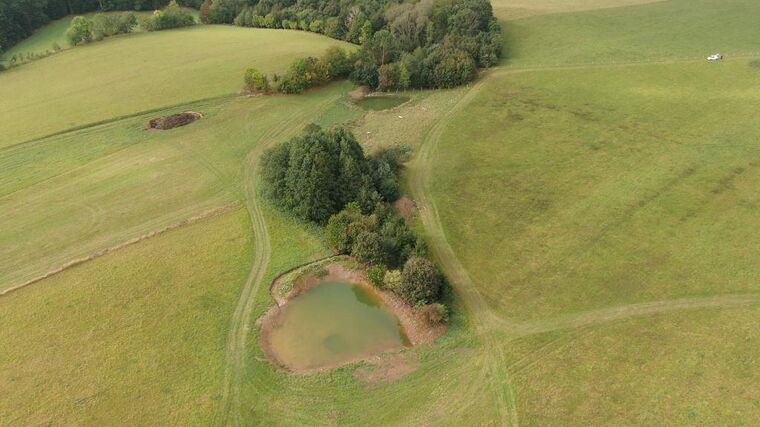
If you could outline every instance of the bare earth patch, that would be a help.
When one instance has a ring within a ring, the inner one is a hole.
[[[291,373],[304,374],[323,371],[361,361],[373,363],[382,359],[382,355],[370,354],[361,355],[353,359],[315,369],[296,369],[286,366],[277,359],[272,349],[270,336],[272,331],[281,325],[283,308],[289,301],[321,283],[339,281],[354,283],[379,296],[387,308],[397,317],[402,328],[412,346],[430,343],[445,334],[447,328],[445,324],[432,326],[426,321],[420,312],[407,304],[399,297],[391,292],[380,290],[370,284],[362,270],[345,265],[353,261],[347,256],[338,256],[321,260],[285,273],[275,279],[270,287],[270,293],[277,304],[256,321],[261,327],[260,345],[267,357],[276,365]],[[407,369],[395,368],[402,372]]]
[[[371,92],[371,90],[368,86],[364,85],[358,87],[349,93],[349,94],[352,99],[353,100],[357,100],[361,99],[366,96]]]
[[[201,113],[191,111],[188,111],[152,119],[148,122],[148,129],[166,130],[187,125],[203,117]]]

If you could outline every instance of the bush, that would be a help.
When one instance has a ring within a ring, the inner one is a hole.
[[[386,268],[381,265],[375,265],[366,270],[366,275],[368,280],[376,287],[382,289],[384,288],[384,278],[386,274]]]
[[[437,302],[432,304],[428,304],[422,307],[421,310],[423,317],[429,325],[434,326],[446,323],[448,323],[449,317],[449,312],[446,306]]]
[[[300,93],[309,88],[325,84],[330,80],[329,73],[326,65],[316,58],[310,57],[294,61],[289,68],[288,72],[283,76],[277,89],[282,93],[295,94]]]
[[[51,46],[54,52],[57,52],[62,50],[61,46],[56,42],[53,42]]]
[[[156,10],[151,17],[142,19],[141,24],[146,31],[157,31],[193,25],[195,24],[195,20],[192,14],[178,5],[175,0],[173,0],[162,10]]]
[[[327,69],[329,79],[333,80],[346,77],[351,72],[351,62],[345,50],[337,46],[333,46],[327,49],[327,50],[320,60]]]
[[[369,265],[382,264],[384,261],[384,256],[385,254],[381,237],[378,233],[370,231],[362,231],[355,239],[351,250],[351,254],[355,259],[361,263]]]
[[[73,46],[88,43],[92,40],[92,22],[82,16],[75,16],[71,22],[65,34],[69,42]]]
[[[401,286],[402,276],[401,271],[397,270],[387,270],[384,276],[383,282],[385,289],[388,289],[398,293]]]
[[[400,287],[398,293],[405,301],[411,305],[426,304],[432,301],[435,301],[439,294],[442,286],[442,277],[437,268],[431,261],[425,258],[415,256],[408,259],[403,268]]]
[[[209,22],[210,11],[212,3],[212,0],[204,0],[199,10],[199,18],[201,23],[208,24]]]
[[[250,68],[245,71],[244,78],[245,86],[248,91],[254,93],[267,93],[270,91],[270,87],[269,82],[267,76],[263,74],[254,68]]]
[[[331,216],[326,227],[326,237],[329,244],[340,254],[346,254],[350,253],[357,228],[356,223],[360,222],[362,215],[359,206],[355,203],[349,203],[345,209]]]

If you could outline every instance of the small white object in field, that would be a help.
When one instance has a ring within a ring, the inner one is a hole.
[[[402,118],[404,117],[399,115],[398,118],[400,119],[404,119]]]
[[[710,55],[705,59],[710,62],[722,60],[723,59],[723,55],[718,53]]]

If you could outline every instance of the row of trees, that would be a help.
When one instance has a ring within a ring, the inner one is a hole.
[[[0,5],[0,52],[8,49],[20,41],[28,37],[37,29],[51,21],[69,15],[74,15],[97,11],[155,10],[165,7],[171,0],[1,0]],[[178,0],[179,4],[186,7],[199,8],[203,0]]]
[[[401,148],[382,151],[367,157],[351,132],[342,127],[326,130],[311,124],[301,135],[267,152],[262,159],[262,174],[267,194],[276,204],[302,219],[325,225],[326,239],[337,253],[350,255],[367,267],[368,277],[376,286],[393,291],[411,305],[423,306],[439,300],[444,281],[437,267],[428,259],[426,245],[397,213],[389,203],[399,198],[398,175],[401,165],[408,157],[408,149]],[[431,319],[445,319],[445,307],[437,305],[426,310]]]
[[[300,93],[309,88],[323,85],[330,81],[347,77],[351,70],[351,57],[342,47],[334,46],[327,49],[324,55],[320,58],[310,57],[295,60],[289,67],[287,72],[283,75],[274,74],[271,79],[254,68],[246,69],[244,76],[245,88],[252,93],[267,93],[274,91],[290,94]]]
[[[75,16],[65,34],[69,42],[73,46],[101,40],[105,37],[131,32],[138,26],[138,19],[134,13],[125,12],[121,13],[97,14],[91,19],[83,16]],[[191,25],[195,24],[195,19],[190,12],[178,5],[177,1],[172,1],[162,10],[157,10],[149,17],[139,17],[139,23],[145,31],[155,31]]]
[[[233,23],[237,25],[254,27],[296,29],[321,33],[331,37],[362,45],[361,50],[352,58],[351,77],[355,83],[368,85],[381,90],[447,87],[456,86],[473,80],[478,68],[489,67],[497,63],[501,54],[501,32],[488,0],[427,0],[398,2],[390,0],[206,0],[201,7],[201,21],[212,23]]]

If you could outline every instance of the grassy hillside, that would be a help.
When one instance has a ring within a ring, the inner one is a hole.
[[[753,0],[671,0],[648,4],[579,12],[562,13],[511,20],[508,12],[499,16],[508,20],[502,22],[505,41],[505,56],[507,64],[524,67],[558,65],[652,61],[668,61],[703,58],[709,54],[719,52],[732,56],[760,54],[756,41],[760,36],[760,28],[754,24],[760,16],[760,4]]]
[[[451,90],[409,92],[410,101],[392,110],[364,112],[345,103],[350,84],[340,83],[298,96],[227,97],[240,87],[242,69],[253,64],[267,72],[284,68],[292,57],[319,53],[335,41],[311,34],[212,26],[119,38],[71,50],[0,75],[0,113],[14,120],[0,122],[0,211],[0,292],[73,260],[174,225],[178,227],[0,297],[0,348],[0,395],[0,424],[62,424],[285,425],[749,425],[758,418],[757,323],[760,294],[759,216],[760,128],[752,113],[760,107],[760,56],[706,63],[702,51],[743,52],[753,47],[759,8],[749,1],[547,0],[496,0],[512,56],[472,85]],[[417,204],[413,226],[422,232],[452,286],[453,319],[449,332],[435,343],[312,375],[294,377],[273,367],[259,348],[257,318],[273,306],[267,285],[282,271],[329,253],[319,229],[288,217],[261,197],[255,167],[264,148],[282,142],[312,121],[327,126],[347,120],[368,152],[400,143],[412,145],[415,157],[404,169],[404,187]],[[203,120],[169,132],[147,132],[144,123],[156,115],[186,110],[203,112]],[[18,142],[93,122],[95,116],[107,122],[24,144]],[[226,211],[183,225],[187,220],[221,207]]]
[[[242,85],[242,74],[245,68],[255,66],[265,73],[283,72],[293,59],[310,55],[319,55],[329,46],[347,44],[316,34],[298,31],[254,29],[226,26],[198,26],[190,28],[110,38],[0,73],[0,114],[5,118],[0,125],[0,133],[4,135],[0,148],[68,129],[139,112],[238,92]]]
[[[760,258],[754,249],[760,244],[760,235],[756,227],[758,197],[752,185],[760,176],[760,152],[755,142],[760,136],[760,129],[751,111],[760,106],[758,71],[742,59],[716,64],[641,65],[614,69],[571,70],[508,74],[491,78],[464,112],[453,118],[440,142],[435,177],[433,190],[450,243],[492,306],[509,318],[526,318],[648,300],[760,290]]]
[[[347,86],[338,84],[303,97],[272,97],[224,99],[186,105],[181,108],[201,111],[206,117],[186,127],[164,132],[143,130],[149,117],[175,111],[171,110],[136,117],[47,139],[36,143],[20,145],[0,151],[0,209],[7,213],[0,221],[0,290],[17,285],[76,259],[176,223],[209,210],[241,199],[243,184],[242,170],[246,154],[273,129],[282,126],[286,119],[304,117],[304,124],[319,117],[322,110],[339,101]],[[299,123],[290,130],[296,133],[303,125]]]
[[[236,210],[168,233],[75,268],[28,289],[0,299],[0,313],[4,326],[0,332],[0,391],[5,396],[0,401],[0,423],[4,425],[33,424],[207,424],[213,414],[222,383],[225,341],[229,321],[252,256],[252,238],[245,209]]]

